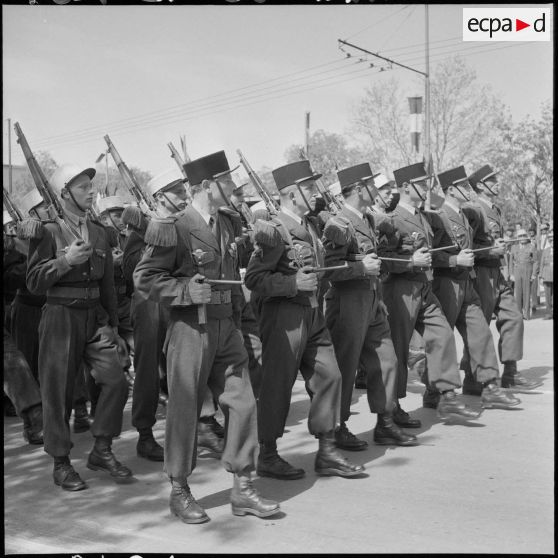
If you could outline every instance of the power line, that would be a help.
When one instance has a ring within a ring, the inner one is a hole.
[[[390,34],[381,46],[377,49],[376,49],[378,52],[382,50],[385,46],[401,28],[415,10],[416,6],[412,6],[412,8],[408,11],[406,16],[400,21],[398,25]]]
[[[130,117],[87,128],[68,132],[52,136],[46,136],[37,140],[41,142],[53,140],[71,134],[96,130],[103,130],[116,124],[124,123],[151,116],[156,116],[163,113],[175,111],[183,107],[190,107],[199,103],[206,103],[208,100],[230,95],[230,94],[256,88],[279,80],[286,79],[301,73],[336,64],[342,61],[342,59],[337,59],[332,61],[294,72],[251,85],[244,86],[207,97],[197,99],[188,103],[184,103],[138,115],[134,117]]]
[[[396,15],[403,11],[405,9],[409,7],[409,5],[405,5],[395,12],[393,12],[380,20],[372,24],[367,26],[359,31],[345,38],[345,40],[347,40],[361,33],[374,27]]]

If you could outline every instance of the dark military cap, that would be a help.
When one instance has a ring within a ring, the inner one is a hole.
[[[468,179],[464,166],[461,166],[456,168],[451,169],[438,174],[437,177],[444,194],[448,187],[464,181]]]
[[[219,177],[234,171],[238,166],[234,169],[230,168],[224,151],[220,151],[197,159],[184,164],[184,168],[190,185],[195,185],[199,184],[204,180],[212,180]]]
[[[363,163],[338,171],[337,174],[342,192],[357,182],[372,178],[374,175],[369,164],[370,163]]]
[[[485,165],[468,177],[471,185],[477,192],[478,190],[477,186],[479,182],[482,182],[487,179],[495,176],[498,172],[494,171],[490,165]]]
[[[283,166],[273,170],[272,173],[274,180],[279,191],[286,187],[300,183],[309,180],[315,180],[321,177],[323,174],[317,174],[312,170],[308,160],[301,160]]]
[[[424,163],[420,162],[393,171],[394,177],[396,184],[398,188],[402,186],[406,181],[407,183],[416,182],[429,178],[430,175],[428,175],[425,169]]]

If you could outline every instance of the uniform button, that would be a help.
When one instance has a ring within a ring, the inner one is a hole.
[[[87,276],[88,275],[87,272],[83,272],[82,274],[83,276]]]

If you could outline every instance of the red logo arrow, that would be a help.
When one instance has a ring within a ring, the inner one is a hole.
[[[526,23],[525,22],[521,20],[516,18],[516,31],[519,31],[528,27],[530,27],[530,24]]]

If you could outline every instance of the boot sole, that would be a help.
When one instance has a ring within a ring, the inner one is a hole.
[[[155,457],[148,454],[143,454],[139,452],[137,452],[137,456],[151,461],[158,462],[163,462],[164,460],[164,456],[160,458],[159,457]]]
[[[399,441],[393,439],[387,438],[383,438],[379,439],[374,439],[375,444],[380,445],[395,445],[404,447],[409,446],[414,446],[419,445],[419,444],[418,440],[411,440],[407,442]]]
[[[368,448],[368,444],[366,443],[361,445],[355,446],[349,446],[345,445],[335,442],[335,445],[337,448],[349,451],[362,451],[367,449]]]
[[[466,421],[470,421],[477,420],[480,418],[481,414],[477,416],[473,417],[467,417],[457,413],[451,413],[445,414],[445,415],[438,412],[437,415],[441,420],[449,420]]]
[[[105,468],[87,463],[87,468],[94,471],[100,471],[108,473],[115,482],[119,484],[125,484],[132,483],[134,479],[133,480],[133,475],[131,475],[127,477],[122,478],[118,478],[114,476],[110,473],[110,471]]]
[[[482,407],[486,409],[494,408],[495,409],[500,409],[505,410],[514,409],[520,406],[522,402],[518,402],[513,404],[490,403],[482,403]]]
[[[329,468],[325,468],[321,469],[315,469],[316,474],[323,476],[339,476],[343,477],[348,478],[360,475],[364,473],[364,469],[359,471],[352,472],[346,471],[341,471],[337,469]]]
[[[196,519],[187,519],[180,516],[179,513],[175,512],[176,511],[171,510],[171,512],[174,516],[178,517],[181,521],[187,524],[198,524],[208,522],[210,518],[207,516]]]
[[[61,482],[54,481],[55,486],[60,486],[63,490],[70,491],[78,491],[83,490],[88,488],[88,486],[85,482],[81,485],[74,487],[67,487],[63,486]]]
[[[422,424],[423,423],[410,423],[400,422],[394,421],[395,424],[401,428],[421,428]]]
[[[299,473],[295,475],[280,475],[258,470],[257,471],[258,476],[272,478],[280,480],[297,480],[302,478],[305,476],[305,472]]]
[[[238,516],[244,516],[248,514],[251,514],[261,518],[269,517],[276,514],[281,511],[279,505],[275,509],[265,512],[255,510],[251,508],[244,508],[236,507],[231,505],[232,514]]]

